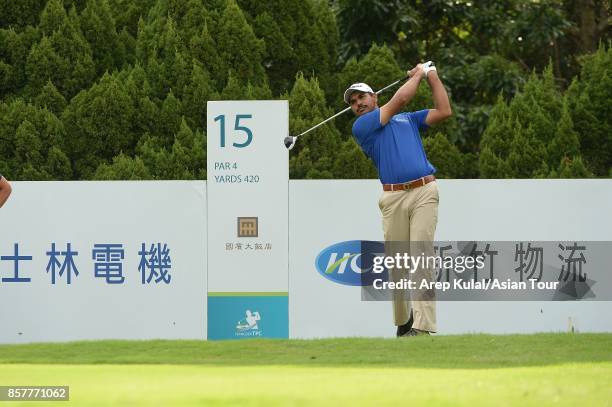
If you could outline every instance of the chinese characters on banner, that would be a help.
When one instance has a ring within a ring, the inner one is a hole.
[[[108,284],[122,284],[128,279],[133,278],[138,273],[142,285],[155,284],[170,284],[172,279],[171,271],[172,265],[170,249],[166,243],[141,243],[140,250],[132,255],[138,255],[139,261],[137,270],[130,270],[124,269],[124,261],[129,254],[121,243],[95,243],[91,251],[91,256],[79,257],[80,253],[72,243],[68,243],[64,246],[60,246],[55,242],[51,242],[49,250],[44,253],[47,258],[47,265],[44,271],[52,285],[62,282],[69,285],[77,278],[82,278],[83,274],[91,276]],[[12,254],[4,254],[4,250],[0,247],[0,283],[29,283],[34,278],[42,278],[41,270],[32,270],[27,264],[33,260],[33,253],[23,254],[20,250],[19,243],[14,243]]]
[[[532,280],[541,281],[543,276],[544,262],[544,248],[536,242],[515,242],[513,251],[514,263],[514,272],[520,282]],[[556,278],[560,281],[570,281],[586,282],[587,275],[582,266],[588,262],[585,254],[588,250],[586,245],[575,243],[569,244],[557,244],[557,256],[560,273]],[[483,242],[470,242],[467,246],[463,247],[462,251],[472,257],[483,257],[485,264],[485,274],[474,265],[472,273],[468,274],[475,282],[480,279],[492,281],[495,277],[495,264],[496,258],[500,253],[499,249],[495,247],[495,243]],[[450,244],[436,245],[434,248],[437,256],[444,259],[456,252],[457,248]],[[436,281],[451,281],[451,268],[444,266],[444,261],[436,273]]]

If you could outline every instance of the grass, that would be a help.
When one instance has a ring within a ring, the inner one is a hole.
[[[71,402],[77,405],[324,405],[343,403],[357,405],[541,405],[612,405],[612,334],[538,334],[534,335],[469,335],[409,338],[400,340],[382,339],[258,340],[216,342],[192,341],[90,341],[52,344],[0,345],[0,385],[70,385]]]
[[[64,364],[199,364],[244,366],[249,365],[351,366],[419,367],[426,368],[453,368],[460,367],[465,369],[551,365],[563,363],[597,362],[612,361],[612,334],[538,334],[534,335],[473,335],[437,336],[395,339],[357,338],[307,340],[270,340],[260,339],[237,341],[177,341],[165,340],[143,341],[86,341],[66,343],[10,345],[0,345],[0,364],[17,363]]]

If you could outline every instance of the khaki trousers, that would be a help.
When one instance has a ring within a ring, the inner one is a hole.
[[[411,256],[434,256],[433,241],[437,222],[439,197],[437,183],[433,181],[421,187],[402,191],[385,191],[378,202],[382,215],[385,242],[398,242],[395,249],[390,247],[391,243],[386,243],[386,256],[395,256],[398,247],[402,247],[404,253],[409,246]],[[437,331],[436,322],[436,314],[435,293],[432,289],[425,292],[417,290],[393,290],[392,296],[394,322],[397,326],[405,324],[409,318],[411,306],[414,320],[413,327],[417,329],[433,332]],[[398,281],[404,278],[409,278],[415,281],[420,285],[421,280],[435,281],[435,270],[425,267],[415,269],[415,274],[407,273],[405,269],[389,269],[390,281]]]

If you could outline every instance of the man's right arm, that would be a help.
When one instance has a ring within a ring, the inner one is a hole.
[[[8,199],[12,191],[12,189],[10,185],[6,179],[4,177],[0,176],[0,209]]]
[[[380,123],[384,126],[390,121],[392,117],[398,113],[413,99],[417,92],[420,83],[424,75],[423,69],[421,69],[421,64],[419,64],[408,73],[410,79],[399,88],[391,99],[384,105],[380,109]]]

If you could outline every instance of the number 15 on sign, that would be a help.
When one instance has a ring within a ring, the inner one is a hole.
[[[241,119],[244,123],[247,119],[251,119],[253,118],[251,114],[237,114],[235,117],[234,131],[233,135],[236,141],[232,141],[232,146],[238,148],[244,148],[251,144],[253,138],[253,134],[251,129],[243,124],[241,124]],[[226,147],[226,115],[222,114],[215,117],[213,121],[219,122],[220,128],[220,147],[222,148]],[[241,141],[243,142],[236,142]]]

